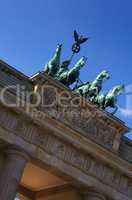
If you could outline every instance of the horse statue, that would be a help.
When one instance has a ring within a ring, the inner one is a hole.
[[[110,114],[113,114],[114,115],[118,109],[117,102],[117,96],[118,96],[123,93],[124,89],[124,85],[118,85],[114,87],[107,93],[108,94],[102,95],[104,94],[98,95],[92,100],[93,102],[93,103],[97,104],[100,108],[105,109],[108,107],[114,108],[114,111]]]
[[[82,67],[86,64],[87,59],[86,57],[82,57],[76,64],[73,68],[69,70],[68,67],[69,63],[70,65],[70,60],[68,61],[63,62],[62,65],[61,65],[59,70],[55,77],[55,79],[56,79],[62,83],[66,86],[68,87],[72,84],[79,79],[80,71]]]
[[[64,80],[65,78],[64,74],[69,71],[68,66],[70,65],[71,61],[72,60],[67,60],[63,61],[58,70],[55,76],[54,75],[54,79],[55,79],[59,81],[63,82],[63,78]]]
[[[45,68],[44,71],[44,72],[53,77],[54,77],[54,76],[57,72],[59,68],[60,64],[60,59],[62,47],[62,44],[58,44],[57,48],[56,49],[55,53],[51,60],[46,64],[44,68]]]
[[[105,70],[101,72],[92,83],[88,82],[81,85],[76,88],[73,89],[74,92],[79,94],[85,97],[91,99],[89,98],[93,98],[97,96],[101,90],[102,88],[103,81],[109,79],[110,77],[109,72]]]

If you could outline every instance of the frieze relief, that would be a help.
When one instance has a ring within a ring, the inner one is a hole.
[[[70,93],[68,93],[69,97],[66,101],[64,97],[63,104],[65,106],[63,106],[59,104],[60,102],[57,97],[57,94],[65,92],[61,89],[63,88],[55,88],[55,91],[49,88],[54,86],[47,82],[44,88],[44,85],[43,87],[41,97],[43,102],[42,101],[39,107],[39,110],[47,113],[54,118],[62,122],[75,129],[85,136],[86,137],[90,138],[107,148],[112,149],[114,144],[114,142],[117,132],[117,130],[112,123],[108,123],[108,120],[105,120],[102,112],[101,112],[97,109],[92,108],[88,107],[86,102],[85,100],[80,98],[81,103],[80,101],[79,103],[79,97],[77,97],[74,95]],[[75,98],[74,102],[76,106],[73,106],[73,99]],[[45,103],[50,106],[42,106],[45,105],[44,102]],[[54,102],[52,106],[51,105],[50,107],[51,102]],[[46,88],[48,85],[48,89]]]
[[[66,143],[53,135],[52,133],[42,132],[44,131],[36,126],[36,125],[29,122],[25,120],[25,121],[20,119],[17,115],[10,112],[6,109],[0,107],[1,116],[0,119],[0,125],[13,132],[18,136],[22,138],[29,143],[33,144],[39,147],[43,150],[50,154],[51,154],[69,164],[79,169],[84,172],[84,173],[95,177],[105,184],[106,184],[130,197],[132,196],[132,179],[129,178],[125,175],[120,173],[112,168],[111,168],[102,162],[92,157],[85,152],[77,149],[73,146],[70,144]]]

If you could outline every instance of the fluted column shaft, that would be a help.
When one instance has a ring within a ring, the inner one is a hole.
[[[11,148],[6,151],[6,158],[4,164],[3,171],[0,178],[0,199],[3,200],[14,200],[15,197],[17,192],[17,189],[19,185],[23,172],[24,169],[27,162],[29,158],[26,153],[25,153],[18,149]]]

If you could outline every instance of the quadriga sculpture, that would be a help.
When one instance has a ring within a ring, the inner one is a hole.
[[[59,70],[60,62],[61,52],[62,48],[62,44],[58,44],[57,49],[56,47],[56,51],[52,59],[45,65],[44,69],[45,73],[46,73],[51,76],[54,77],[54,76],[57,72]]]
[[[115,114],[118,109],[117,101],[117,97],[121,94],[123,93],[124,89],[124,85],[118,85],[114,87],[108,92],[108,93],[104,95],[105,94],[98,95],[94,98],[92,100],[93,103],[97,104],[100,108],[105,109],[108,107],[114,108],[114,112],[113,110],[112,114]]]
[[[73,68],[69,69],[69,66],[72,60],[74,55],[80,52],[80,47],[82,43],[86,42],[89,38],[86,38],[74,31],[74,42],[72,46],[72,54],[70,59],[65,61],[60,64],[61,54],[62,48],[62,44],[58,44],[56,51],[53,57],[45,66],[44,72],[51,76],[55,79],[59,81],[68,87],[74,83],[75,82],[77,83],[73,90],[75,93],[79,94],[88,99],[95,104],[96,104],[103,109],[105,109],[108,107],[114,108],[113,114],[117,111],[118,107],[117,106],[117,96],[121,94],[124,90],[124,86],[122,85],[117,85],[106,94],[100,94],[101,88],[102,90],[102,85],[104,81],[110,78],[110,76],[109,72],[105,70],[100,73],[93,82],[87,82],[77,86],[79,81],[80,71],[86,63],[87,59],[86,57],[82,57],[76,64]]]
[[[79,94],[85,97],[91,99],[89,98],[93,98],[97,96],[101,90],[102,89],[102,85],[105,79],[106,80],[110,78],[109,72],[105,70],[103,71],[98,75],[94,81],[90,83],[90,82],[85,83],[81,85],[76,88],[73,89],[74,92]]]
[[[69,86],[75,82],[79,79],[80,71],[82,68],[86,63],[87,59],[86,57],[82,57],[76,64],[73,68],[69,70],[68,67],[69,63],[70,65],[70,60],[68,61],[63,62],[62,65],[61,65],[59,70],[55,77],[55,79],[59,81],[65,85],[65,86]]]

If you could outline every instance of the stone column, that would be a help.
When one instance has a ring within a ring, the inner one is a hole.
[[[88,191],[83,193],[83,198],[81,199],[86,200],[107,200],[104,195],[94,190],[92,191]]]
[[[8,148],[5,153],[5,160],[3,169],[2,169],[3,171],[0,178],[0,199],[3,200],[14,200],[14,199],[16,195],[19,184],[23,173],[24,168],[26,164],[29,159],[28,155],[24,152],[19,149],[15,148]]]

